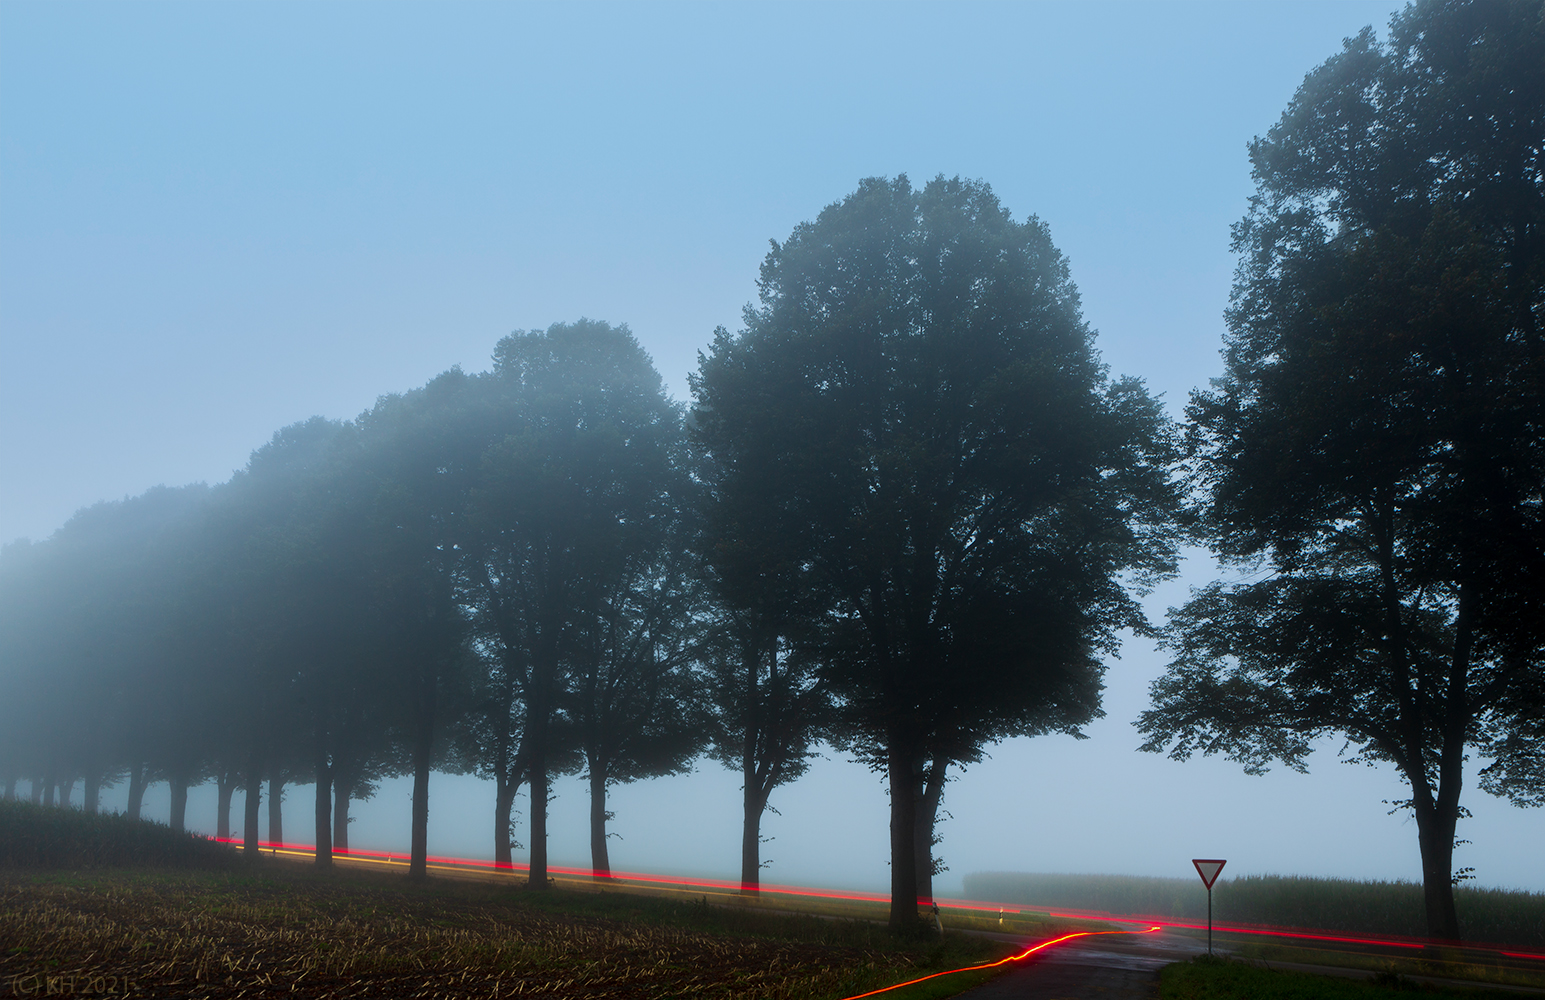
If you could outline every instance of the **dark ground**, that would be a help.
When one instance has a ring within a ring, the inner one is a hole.
[[[1103,936],[1067,942],[982,986],[959,995],[961,1000],[1140,1000],[1156,1000],[1159,996],[1158,977],[1160,968],[1206,950],[1191,938],[1159,931],[1151,934]]]

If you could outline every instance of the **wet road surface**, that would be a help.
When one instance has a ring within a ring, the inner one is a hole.
[[[1057,945],[986,984],[959,995],[960,1000],[1157,1000],[1159,969],[1205,951],[1205,946],[1190,938],[1160,931],[1146,934],[1097,936]]]

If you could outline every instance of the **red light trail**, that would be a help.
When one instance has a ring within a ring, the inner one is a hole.
[[[990,963],[944,971],[847,998],[844,1000],[859,1000],[933,979],[962,972],[984,970],[998,967],[1023,960],[1036,953],[1055,944],[1082,937],[1110,934],[1139,934],[1155,932],[1161,929],[1157,926],[1152,926],[1143,931],[1120,931],[1074,932],[1036,944],[1015,955]]]
[[[1449,947],[1454,943],[1392,936],[1370,937],[1330,934],[1308,929],[1216,924],[1214,930],[1221,933],[1419,950],[1430,946]],[[696,878],[617,871],[602,876],[592,870],[549,866],[549,873],[572,878],[637,883],[665,887],[668,891],[716,890],[738,894],[743,887],[739,881]],[[1117,915],[1104,912],[1035,910],[1053,918],[1150,924],[1150,930],[1165,928],[1204,930],[1206,925],[1147,915]],[[758,887],[761,894],[856,902],[889,903],[888,894],[824,889],[765,883]],[[443,856],[427,856],[428,867],[449,871],[484,870],[491,874],[525,874],[528,865],[499,866],[491,861]],[[334,852],[335,860],[406,866],[410,860],[406,853],[352,850]],[[1479,942],[1463,942],[1459,947],[1490,951],[1507,957],[1545,962],[1545,953],[1509,950]],[[258,842],[262,852],[296,857],[314,855],[313,845]],[[1000,910],[1000,903],[940,898],[933,900],[946,909],[983,911],[989,913]],[[235,838],[212,838],[239,848],[243,841]],[[1093,932],[1089,933],[1149,933],[1145,932]],[[1023,903],[1011,912],[1022,912]]]

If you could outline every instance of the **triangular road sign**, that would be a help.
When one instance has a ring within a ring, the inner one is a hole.
[[[1210,890],[1227,861],[1215,859],[1193,859],[1193,863],[1206,887]]]

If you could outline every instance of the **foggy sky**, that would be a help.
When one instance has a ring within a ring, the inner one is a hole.
[[[736,327],[768,245],[873,174],[986,179],[1017,218],[1039,215],[1066,256],[1112,373],[1141,375],[1177,415],[1190,390],[1216,375],[1232,266],[1228,235],[1252,190],[1245,144],[1275,123],[1303,76],[1366,23],[1384,29],[1396,3],[900,5],[50,5],[7,0],[0,10],[0,540],[47,537],[79,507],[165,484],[223,480],[278,428],[315,414],[344,419],[453,365],[480,371],[501,335],[585,316],[631,326],[678,398],[715,326]],[[941,893],[958,893],[960,876],[981,869],[1188,874],[1190,857],[1229,857],[1227,876],[1255,872],[1419,878],[1415,825],[1380,801],[1406,797],[1391,769],[1338,765],[1331,745],[1304,776],[1279,771],[1256,779],[1217,759],[1180,764],[1136,752],[1135,719],[1165,661],[1148,643],[1130,642],[1107,676],[1106,717],[1081,744],[1063,736],[1009,742],[947,789]],[[881,888],[886,882],[885,798],[878,778],[837,754],[773,797],[767,880]],[[738,869],[738,778],[707,762],[694,775],[616,789],[614,866],[732,876]],[[1480,883],[1545,889],[1545,817],[1486,796],[1469,780],[1456,865],[1474,866]],[[431,792],[431,853],[491,856],[492,787],[437,777]],[[407,789],[391,785],[357,809],[356,847],[407,847]],[[550,839],[555,863],[586,863],[585,795],[573,781],[560,783]],[[1204,554],[1147,603],[1155,617],[1216,571]],[[213,791],[190,797],[190,824],[213,830]],[[309,829],[310,798],[291,792],[286,827]],[[147,815],[164,815],[165,785],[146,797]]]

